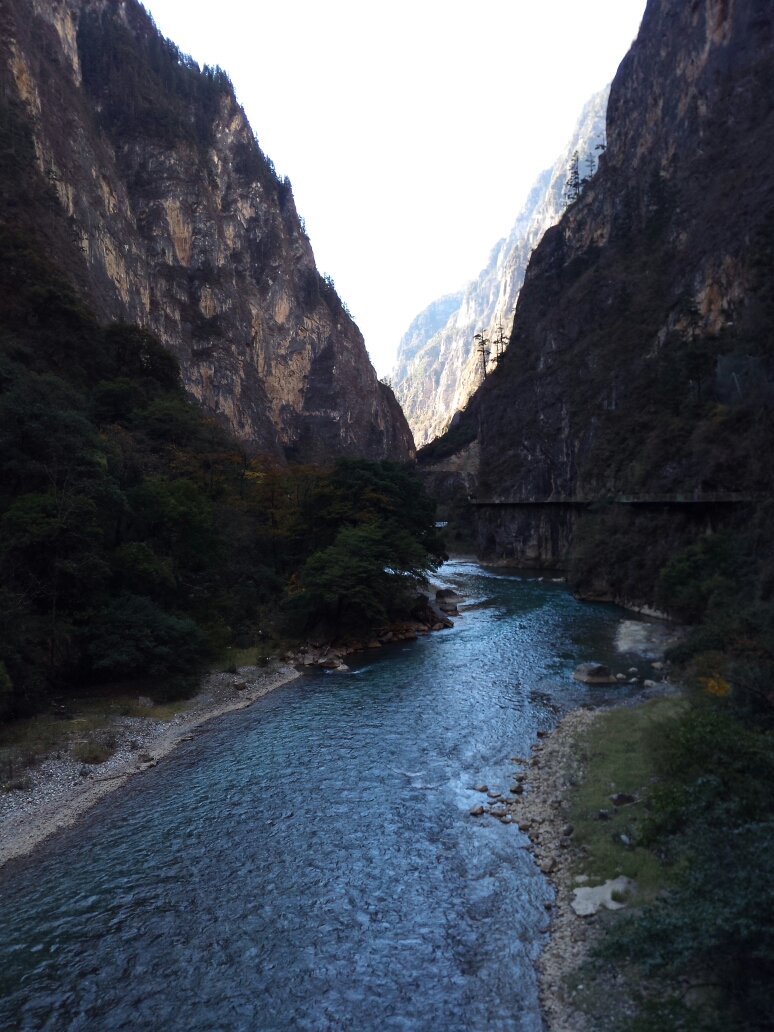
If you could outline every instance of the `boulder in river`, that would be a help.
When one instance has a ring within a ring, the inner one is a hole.
[[[484,784],[480,784],[475,786],[474,787],[474,791],[484,793],[488,792],[488,785]]]
[[[613,684],[617,683],[616,679],[608,667],[602,664],[594,663],[584,663],[577,666],[574,671],[572,676],[576,680],[586,684],[601,685]]]
[[[470,813],[471,816],[480,816],[484,814],[484,807],[480,804],[471,808]]]

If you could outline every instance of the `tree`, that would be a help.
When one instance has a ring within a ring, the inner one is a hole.
[[[440,565],[411,534],[394,520],[380,520],[355,527],[345,526],[339,530],[334,544],[310,557],[301,572],[301,590],[292,594],[293,601],[312,614],[326,613],[338,622],[346,617],[349,622],[362,624],[386,619],[390,609],[405,605],[413,591],[426,584],[426,574]]]
[[[574,202],[579,198],[581,191],[580,166],[579,152],[576,150],[572,155],[568,171],[568,178],[565,184],[565,189],[566,207]]]
[[[495,336],[493,342],[495,349],[495,363],[499,364],[503,356],[507,343],[503,330],[502,324],[498,324],[497,334]]]
[[[483,333],[479,333],[474,336],[474,341],[478,343],[476,349],[481,361],[482,369],[482,378],[486,378],[487,368],[487,363],[490,352],[490,341]]]

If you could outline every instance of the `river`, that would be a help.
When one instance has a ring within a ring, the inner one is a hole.
[[[194,1032],[537,1032],[542,1028],[533,963],[545,938],[552,888],[536,868],[517,827],[469,815],[478,781],[508,790],[513,754],[527,754],[539,728],[551,727],[563,709],[630,690],[587,688],[569,678],[575,663],[599,659],[624,672],[634,662],[647,675],[644,659],[616,652],[616,632],[632,616],[612,606],[582,604],[560,583],[498,572],[459,562],[447,564],[441,574],[473,603],[451,629],[352,657],[352,674],[306,674],[242,711],[220,718],[150,771],[90,811],[77,826],[46,841],[30,858],[9,864],[0,875],[0,1027],[7,1030]]]

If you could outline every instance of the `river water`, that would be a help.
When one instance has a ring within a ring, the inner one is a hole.
[[[472,564],[450,563],[443,568],[444,582],[457,585],[473,604],[451,629],[360,655],[350,676],[316,672],[279,689],[250,708],[211,722],[203,733],[89,812],[79,823],[0,873],[0,1027],[8,1030],[194,1032],[389,1032],[539,1032],[541,1025],[533,963],[544,941],[551,888],[535,867],[518,827],[469,816],[478,781],[507,792],[514,754],[526,755],[538,729],[553,726],[559,712],[588,699],[601,700],[628,689],[590,689],[570,680],[575,663],[599,659],[624,672],[634,662],[647,675],[646,661],[616,652],[615,635],[630,616],[612,606],[580,604],[561,583],[488,571]]]

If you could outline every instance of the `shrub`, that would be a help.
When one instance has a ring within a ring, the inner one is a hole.
[[[201,631],[190,618],[171,615],[147,598],[124,593],[111,601],[90,626],[88,650],[95,670],[107,676],[120,678],[134,676],[160,677],[191,674],[199,668],[203,658],[203,641]]]
[[[113,755],[114,749],[105,744],[99,742],[92,741],[74,744],[71,750],[73,758],[85,764],[92,765],[98,765],[103,763]]]

